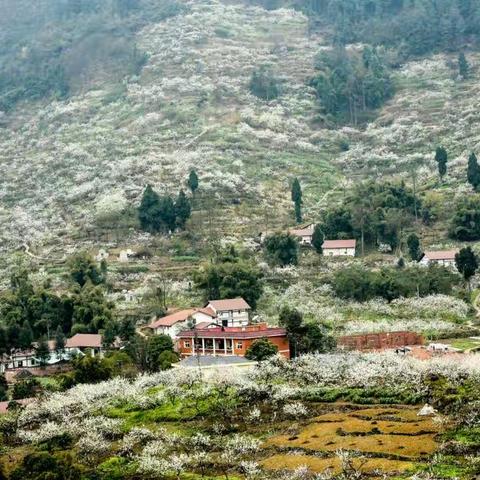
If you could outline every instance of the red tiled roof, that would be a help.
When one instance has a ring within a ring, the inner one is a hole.
[[[78,333],[66,341],[66,348],[102,348],[102,335],[98,334],[88,334]]]
[[[355,248],[356,244],[356,240],[355,239],[352,239],[348,240],[325,240],[322,246],[323,249],[332,249],[351,248]]]
[[[213,300],[209,301],[207,307],[211,306],[214,310],[218,311],[235,310],[246,310],[251,308],[247,302],[242,298],[234,298],[236,299]]]
[[[252,339],[268,337],[281,337],[286,336],[286,330],[283,328],[271,328],[247,331],[235,328],[230,328],[226,327],[222,329],[222,327],[218,327],[216,328],[210,328],[198,330],[192,330],[184,331],[178,334],[178,338],[191,338],[195,337],[202,338],[222,338],[245,339]]]
[[[211,308],[192,308],[188,309],[181,310],[161,318],[155,321],[148,325],[148,327],[153,329],[161,327],[171,327],[177,323],[187,321],[195,312],[200,312],[211,317],[211,318],[215,318],[215,314]]]
[[[293,235],[302,237],[305,236],[312,236],[314,232],[314,226],[315,225],[311,224],[300,228],[294,229],[290,229],[289,232]]]
[[[433,251],[425,252],[424,254],[427,259],[432,260],[454,260],[455,256],[458,252],[458,250],[446,250],[442,251]]]
[[[195,325],[195,327],[197,330],[209,328],[212,325],[216,325],[216,324],[212,322],[204,321],[205,322],[200,322]]]

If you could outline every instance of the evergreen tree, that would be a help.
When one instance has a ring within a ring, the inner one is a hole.
[[[118,333],[120,338],[123,342],[131,341],[135,336],[136,330],[135,321],[129,318],[125,318],[121,321],[119,331]]]
[[[480,167],[477,160],[475,153],[472,153],[468,159],[467,174],[467,178],[468,182],[472,185],[476,191],[480,185]]]
[[[115,321],[109,321],[105,326],[105,328],[102,337],[102,343],[105,348],[109,348],[114,344],[117,334],[117,325],[113,322]]]
[[[298,261],[298,257],[299,245],[297,239],[288,233],[279,233],[267,237],[265,241],[265,255],[270,264],[281,266],[292,265],[297,265]]]
[[[66,342],[65,336],[63,331],[60,325],[59,325],[56,330],[55,335],[55,350],[57,353],[61,353],[64,351]]]
[[[41,366],[42,366],[46,365],[50,357],[50,353],[47,341],[46,341],[45,337],[41,337],[39,340],[35,349],[35,354]]]
[[[178,197],[175,203],[175,210],[176,220],[177,224],[180,229],[184,229],[187,221],[191,215],[191,206],[190,201],[185,194],[183,190],[180,190]]]
[[[142,229],[149,232],[155,233],[161,230],[160,207],[160,197],[149,184],[144,191],[138,211],[138,216],[140,223]]]
[[[72,280],[82,287],[89,281],[94,285],[102,284],[104,280],[102,273],[94,259],[87,252],[81,252],[69,258],[67,263]]]
[[[463,79],[467,79],[469,75],[469,73],[470,67],[465,55],[462,51],[458,57],[458,66],[459,74]]]
[[[437,163],[438,167],[438,171],[441,179],[443,179],[443,178],[447,172],[447,164],[448,156],[447,152],[445,148],[441,146],[439,146],[436,150],[435,159]]]
[[[478,262],[477,258],[475,254],[470,247],[465,247],[460,250],[455,256],[455,263],[458,270],[463,276],[465,280],[468,284],[470,289],[470,280],[475,274],[478,268]]]
[[[189,177],[187,183],[187,185],[193,194],[195,193],[199,186],[199,179],[197,174],[195,170],[193,168],[190,172]]]
[[[170,196],[160,197],[159,209],[160,229],[166,230],[168,232],[174,232],[176,227],[176,210],[174,202]]]
[[[409,253],[411,259],[415,261],[419,261],[421,256],[420,241],[418,237],[415,233],[412,233],[407,239],[407,245]]]
[[[245,356],[247,359],[257,361],[262,361],[278,353],[278,347],[266,338],[262,338],[256,340],[252,342],[251,346],[247,350]]]
[[[302,220],[302,214],[301,210],[302,202],[302,192],[299,180],[295,178],[292,183],[291,192],[291,198],[294,203],[295,211],[295,218],[297,223],[300,223]]]
[[[34,337],[33,331],[30,324],[27,320],[25,320],[19,332],[19,340],[18,338],[20,348],[24,349],[28,349],[30,348],[33,341]]]
[[[318,225],[315,225],[313,234],[312,239],[312,245],[315,249],[317,253],[321,255],[323,252],[324,235],[321,226],[321,225],[316,224]]]

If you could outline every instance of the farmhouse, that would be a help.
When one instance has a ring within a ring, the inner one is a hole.
[[[315,226],[314,224],[309,224],[297,229],[290,229],[289,232],[292,235],[296,237],[301,245],[311,245]]]
[[[88,353],[92,356],[100,355],[101,357],[105,353],[102,340],[102,335],[98,334],[92,334],[78,333],[73,336],[66,341],[65,348],[65,352],[72,354],[77,354],[80,352],[84,354]]]
[[[356,239],[350,239],[348,240],[325,240],[322,246],[324,256],[355,256],[356,246]]]
[[[180,332],[178,336],[179,337],[178,350],[182,357],[188,357],[194,355],[233,356],[244,357],[248,349],[255,339],[267,338],[271,342],[278,347],[278,352],[287,358],[290,357],[289,343],[285,329],[279,328],[268,327],[266,323],[252,325],[241,327],[223,327],[219,326],[196,330],[198,329]]]
[[[446,250],[442,251],[429,251],[425,252],[422,258],[419,263],[423,265],[427,265],[434,264],[442,265],[448,267],[455,267],[455,256],[458,252],[458,250]]]
[[[224,327],[236,327],[249,325],[251,308],[249,304],[242,298],[234,298],[236,299],[214,300],[209,301],[205,308],[210,309],[214,314],[218,324]]]
[[[190,323],[197,326],[201,323],[207,322],[211,323],[216,317],[216,313],[211,308],[191,308],[178,311],[158,319],[147,326],[157,335],[162,334],[170,336],[172,339],[176,338],[179,332],[188,328],[189,324]]]

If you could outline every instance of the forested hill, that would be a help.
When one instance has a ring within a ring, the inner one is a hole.
[[[304,218],[314,221],[343,199],[344,193],[358,180],[386,175],[409,182],[416,178],[418,193],[443,228],[451,216],[455,201],[471,191],[466,174],[467,157],[480,146],[477,40],[480,32],[480,4],[472,0],[270,0],[250,2],[195,0],[0,0],[0,223],[0,249],[11,252],[26,243],[40,255],[57,248],[54,257],[88,242],[99,245],[113,232],[138,241],[139,232],[136,210],[147,182],[163,194],[176,194],[194,167],[201,181],[189,230],[199,237],[248,238],[266,227],[284,227],[294,223],[288,184],[298,176],[304,191]],[[440,144],[448,150],[448,174],[439,182],[433,153]]]

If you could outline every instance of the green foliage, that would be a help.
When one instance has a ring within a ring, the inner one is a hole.
[[[473,251],[469,245],[468,247],[462,248],[455,256],[455,263],[458,271],[463,275],[464,279],[468,282],[475,274],[478,267],[478,259]]]
[[[285,328],[289,339],[291,356],[295,357],[299,355],[313,352],[324,353],[331,351],[336,347],[336,342],[333,336],[328,333],[327,329],[320,325],[311,323],[304,323],[303,315],[298,310],[287,307],[283,307],[279,315],[279,324]]]
[[[175,203],[175,212],[177,225],[180,229],[184,229],[187,221],[191,215],[191,206],[190,201],[185,194],[183,190],[180,190],[179,194]]]
[[[16,400],[28,398],[35,397],[37,393],[40,389],[40,385],[38,381],[34,378],[29,378],[31,379],[26,379],[15,383],[12,392],[12,399]]]
[[[132,476],[136,473],[136,468],[134,463],[123,457],[114,456],[109,458],[102,463],[98,466],[97,471],[99,475],[100,480],[123,480]]]
[[[101,271],[92,256],[85,252],[82,252],[69,258],[67,264],[70,276],[72,280],[82,287],[88,282],[90,282],[94,285],[98,285],[104,282],[104,278]]]
[[[455,211],[448,234],[453,238],[462,241],[471,241],[480,239],[480,196],[469,196],[464,198],[457,203],[455,207]]]
[[[72,332],[79,333],[86,333],[84,332],[96,333],[113,319],[113,315],[114,305],[105,298],[104,290],[99,286],[95,287],[90,284],[86,284],[83,288],[77,288],[73,293],[71,299],[73,304],[72,319],[73,323]]]
[[[447,172],[447,164],[448,156],[447,152],[445,148],[441,146],[440,146],[436,148],[435,161],[437,162],[439,175],[442,180],[443,178]]]
[[[113,377],[118,376],[129,378],[133,378],[138,374],[138,370],[135,364],[134,360],[127,352],[123,351],[112,351],[107,354],[103,360],[110,370]]]
[[[55,344],[55,348],[56,352],[61,352],[65,349],[66,339],[64,333],[61,327],[59,326],[58,326],[55,333],[55,340],[54,338]]]
[[[295,178],[292,183],[291,190],[291,198],[294,203],[295,219],[297,223],[301,223],[302,219],[302,214],[301,207],[303,202],[302,199],[302,190],[298,178]]]
[[[386,267],[379,270],[370,270],[357,266],[349,267],[336,271],[332,279],[332,285],[336,295],[342,298],[351,299],[362,302],[379,296],[389,301],[401,297],[424,296],[434,294],[450,294],[453,286],[458,284],[460,277],[444,266],[432,265],[427,268],[421,267],[413,267],[401,269]]]
[[[81,358],[74,359],[72,362],[73,368],[72,376],[75,383],[96,383],[110,379],[112,376],[112,368],[106,360],[98,357],[99,356],[93,357],[88,355]]]
[[[459,74],[463,79],[467,79],[469,76],[470,67],[465,55],[462,51],[458,57],[458,68]]]
[[[473,186],[474,190],[478,189],[480,185],[480,167],[477,160],[475,153],[471,153],[468,160],[467,173],[467,179],[469,183]]]
[[[261,99],[268,101],[272,100],[278,97],[280,92],[279,89],[279,82],[274,76],[272,71],[266,67],[263,66],[258,69],[253,71],[249,85],[250,92],[254,95]]]
[[[299,245],[296,238],[288,233],[276,233],[266,238],[264,245],[266,258],[269,263],[273,265],[283,266],[290,265],[296,265],[298,262],[298,257]]]
[[[199,270],[193,276],[195,287],[202,292],[205,300],[216,299],[236,298],[243,297],[254,310],[261,295],[263,290],[263,286],[261,280],[262,274],[258,268],[243,260],[239,260],[234,262],[224,262],[217,264],[206,264]]]
[[[159,358],[161,354],[166,351],[173,352],[173,342],[170,336],[166,335],[155,335],[148,340],[146,353],[147,357],[147,368],[151,371],[157,371],[161,369],[161,363],[165,363],[166,357]]]
[[[49,348],[47,341],[45,337],[41,337],[38,342],[35,348],[35,355],[39,362],[41,366],[42,366],[46,365],[50,357],[50,353]]]
[[[323,248],[322,248],[325,238],[321,225],[317,224],[318,225],[315,225],[313,234],[312,239],[312,245],[315,249],[318,254],[322,254],[323,252]]]
[[[196,192],[199,186],[199,179],[197,174],[195,170],[193,168],[190,172],[189,177],[187,183],[187,185],[193,194]]]
[[[319,73],[311,80],[311,84],[315,89],[324,112],[337,120],[347,120],[351,123],[357,124],[360,113],[378,108],[394,94],[394,88],[387,65],[377,49],[366,47],[361,54],[354,51],[348,51],[344,48],[338,46],[335,50],[322,51],[317,58],[316,67]]]
[[[26,455],[23,460],[21,465],[16,468],[10,476],[10,480],[72,480],[80,478],[82,472],[79,466],[75,465],[71,456],[67,455],[53,455],[47,452],[34,452]]]
[[[413,233],[412,232],[407,239],[407,245],[409,253],[411,259],[415,261],[419,261],[421,259],[422,251],[421,253],[420,241],[417,235]]]
[[[161,352],[159,356],[158,357],[158,369],[161,370],[167,370],[171,368],[172,368],[172,364],[178,362],[179,358],[178,356],[179,355],[174,352],[169,350],[164,350],[166,351]]]
[[[258,361],[262,361],[278,353],[278,347],[271,342],[266,338],[254,340],[246,352],[245,357],[250,360]]]

